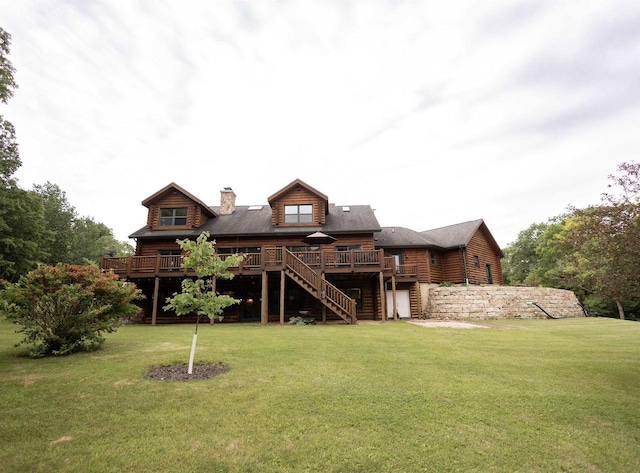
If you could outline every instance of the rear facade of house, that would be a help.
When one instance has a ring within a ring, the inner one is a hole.
[[[222,258],[230,254],[241,254],[245,257],[238,267],[232,268],[233,280],[215,280],[216,291],[240,299],[240,303],[225,310],[223,322],[286,322],[293,316],[312,317],[319,321],[353,323],[359,320],[378,320],[419,317],[423,314],[429,285],[443,282],[477,284],[502,284],[501,251],[482,219],[423,232],[397,227],[381,227],[370,205],[335,206],[326,195],[300,180],[295,180],[267,198],[267,205],[236,206],[236,195],[230,187],[221,190],[220,206],[210,206],[173,182],[141,202],[148,210],[147,224],[130,236],[137,241],[135,256],[101,259],[101,268],[115,272],[138,286],[147,297],[142,304],[142,322],[154,324],[191,321],[196,318],[179,317],[163,310],[166,298],[179,291],[182,279],[195,276],[184,269],[178,239],[194,239],[206,230],[216,242],[216,251]],[[325,239],[315,240],[306,238],[317,232],[327,235]]]

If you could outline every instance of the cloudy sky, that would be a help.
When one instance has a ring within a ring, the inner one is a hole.
[[[420,231],[483,217],[499,244],[504,247],[531,224],[562,213],[570,203],[579,207],[597,203],[618,163],[640,159],[640,1],[456,1],[349,0],[323,1],[214,1],[170,0],[124,1],[0,0],[0,26],[13,35],[11,56],[19,86],[12,101],[0,111],[16,127],[23,165],[17,175],[23,189],[48,181],[58,184],[81,215],[90,216],[112,228],[121,240],[146,223],[146,210],[139,202],[173,181],[211,205],[218,205],[221,187],[233,187],[239,205],[264,204],[269,196],[298,177],[324,193],[337,205],[371,204],[382,226],[404,226]]]

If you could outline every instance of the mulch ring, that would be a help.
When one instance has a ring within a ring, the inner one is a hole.
[[[165,366],[161,366],[153,368],[146,372],[145,375],[150,378],[163,381],[181,381],[204,380],[223,374],[229,371],[228,367],[221,363],[193,364],[193,374],[188,374],[188,363]]]

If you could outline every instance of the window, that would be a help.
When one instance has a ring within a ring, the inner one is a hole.
[[[357,251],[361,250],[361,245],[349,245],[345,246],[336,246],[336,251],[350,251],[352,250]]]
[[[180,268],[182,265],[182,250],[178,249],[172,249],[170,250],[158,250],[158,255],[161,256],[160,267],[160,271],[173,271]]]
[[[432,265],[437,265],[437,259],[436,254],[432,253],[431,253],[430,257],[430,261]]]
[[[257,253],[261,253],[261,247],[238,247],[236,248],[217,248],[216,252],[219,254],[223,254],[227,255],[234,254],[244,254]]]
[[[474,264],[475,268],[479,268],[480,266],[479,256],[475,255],[474,258]]]
[[[305,204],[303,205],[285,205],[285,223],[313,223],[313,205],[309,204]]]
[[[160,226],[185,226],[187,223],[187,207],[183,208],[160,208]]]
[[[345,292],[346,293],[348,297],[355,300],[356,304],[356,310],[357,310],[361,309],[362,305],[362,300],[361,289],[359,288],[347,288]]]
[[[397,267],[403,264],[403,258],[401,253],[392,253],[388,255],[391,257],[393,257],[396,268]]]
[[[493,278],[492,274],[491,265],[490,264],[486,264],[487,282],[489,284],[493,284]]]
[[[182,254],[182,250],[158,250],[158,254],[162,256],[181,256]]]

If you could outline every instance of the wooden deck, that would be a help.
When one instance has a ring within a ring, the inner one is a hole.
[[[323,273],[382,273],[386,276],[393,276],[403,278],[416,278],[417,268],[416,264],[396,265],[393,257],[385,257],[383,250],[359,250],[341,251],[323,250],[321,251],[298,252],[294,255],[311,268]],[[121,276],[128,278],[163,277],[179,277],[193,274],[182,267],[182,255],[156,255],[154,256],[104,257],[100,258],[100,268],[104,270],[111,270]],[[237,267],[229,268],[234,274],[239,275],[259,274],[264,271],[274,271],[284,269],[285,265],[281,248],[267,248],[258,253],[250,253],[244,254],[244,259]],[[224,259],[226,255],[219,255]]]

